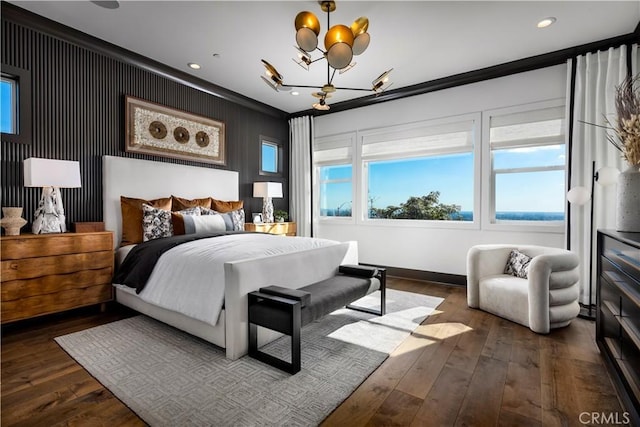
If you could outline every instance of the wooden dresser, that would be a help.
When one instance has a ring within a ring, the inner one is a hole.
[[[596,340],[605,360],[610,373],[631,420],[631,425],[640,425],[640,416],[638,412],[640,407],[640,233],[623,233],[599,229],[597,242],[598,252],[598,280],[597,285]]]
[[[245,223],[245,231],[263,232],[272,234],[292,236],[296,236],[297,232],[296,222],[282,222],[280,223],[265,223],[259,224],[249,223]]]
[[[1,236],[1,322],[5,323],[80,307],[103,303],[113,299],[111,282],[114,264],[113,237],[112,232],[89,232],[87,233],[69,233],[10,236]]]

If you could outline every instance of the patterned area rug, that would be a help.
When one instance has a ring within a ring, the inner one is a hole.
[[[302,331],[302,371],[292,376],[246,356],[235,361],[227,360],[222,349],[142,315],[56,338],[59,345],[146,422],[152,426],[316,426],[361,384],[389,355],[443,300],[439,298],[393,290],[387,290],[387,315],[380,317],[345,309],[338,310],[320,320],[304,327]],[[282,356],[289,354],[290,342],[289,337],[283,337],[263,348],[268,352]],[[357,301],[359,305],[376,306],[380,297],[377,292]]]

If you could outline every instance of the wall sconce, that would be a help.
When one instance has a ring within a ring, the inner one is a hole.
[[[79,161],[71,161],[36,158],[29,158],[24,161],[24,187],[42,187],[42,194],[36,211],[32,229],[33,234],[55,233],[66,232],[65,215],[61,196],[59,188],[81,188]]]
[[[283,198],[282,188],[282,184],[278,182],[253,182],[253,197],[263,197],[263,205],[262,218],[264,223],[274,223],[274,213],[272,201],[272,198]]]

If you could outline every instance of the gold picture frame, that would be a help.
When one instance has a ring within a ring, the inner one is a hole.
[[[155,155],[170,158],[195,161],[221,165],[226,165],[225,126],[223,122],[140,99],[130,96],[126,96],[125,115],[126,113],[125,128],[126,136],[125,151],[130,152]]]

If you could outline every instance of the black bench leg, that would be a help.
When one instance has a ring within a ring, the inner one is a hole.
[[[288,316],[290,323],[287,325],[271,326],[279,329],[273,329],[291,337],[291,363],[259,350],[257,337],[258,333],[258,324],[252,323],[251,311],[249,315],[249,346],[248,355],[265,363],[289,373],[294,374],[301,370],[301,305],[299,301],[289,301],[280,298],[280,301],[287,301],[285,304],[278,304],[280,309],[289,311]],[[249,305],[257,303],[258,298],[250,292],[249,297]],[[277,327],[282,326],[282,328]]]
[[[386,268],[378,268],[378,275],[374,276],[379,279],[380,283],[380,296],[381,294],[380,308],[379,310],[361,307],[355,306],[350,304],[346,306],[346,308],[371,314],[382,316],[386,314]]]

